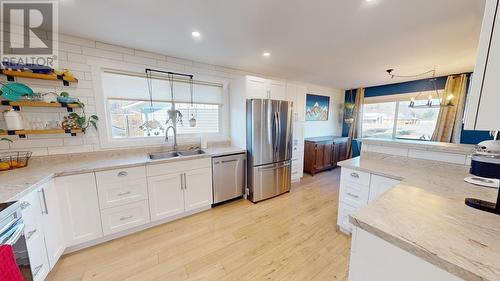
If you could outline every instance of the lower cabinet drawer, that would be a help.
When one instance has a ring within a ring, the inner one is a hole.
[[[341,181],[343,182],[347,182],[347,181],[358,184],[362,185],[369,186],[370,182],[370,173],[355,170],[342,167],[341,170]]]
[[[352,231],[352,225],[349,220],[349,215],[357,211],[358,208],[355,207],[347,204],[342,203],[339,205],[338,216],[338,220],[337,224],[340,226],[342,231],[345,231],[349,233]]]
[[[135,179],[124,182],[106,183],[102,184],[98,184],[98,191],[100,208],[103,209],[119,206],[130,203],[144,200],[148,199],[148,194],[147,181],[145,177],[140,179]]]
[[[103,231],[104,235],[109,235],[115,233],[138,226],[145,224],[150,222],[149,207],[148,200],[144,200],[142,201],[128,204],[121,206],[105,209],[101,211],[101,215]]]
[[[338,201],[346,203],[352,206],[362,207],[368,203],[369,194],[370,190],[369,186],[367,186],[347,181],[341,181],[340,188],[340,196],[339,194],[340,200]]]

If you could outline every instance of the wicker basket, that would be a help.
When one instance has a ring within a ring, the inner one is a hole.
[[[0,171],[22,168],[26,167],[30,158],[32,154],[32,152],[26,151],[19,151],[15,152],[12,152],[0,153]]]

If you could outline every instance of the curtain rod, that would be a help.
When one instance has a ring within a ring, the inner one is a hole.
[[[166,74],[179,76],[190,77],[188,78],[193,79],[194,76],[190,74],[179,73],[175,72],[166,71],[158,70],[147,68],[145,70],[146,73],[150,72],[154,72]]]

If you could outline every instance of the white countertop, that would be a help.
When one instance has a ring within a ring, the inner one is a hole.
[[[7,202],[17,200],[37,187],[55,177],[86,173],[114,169],[179,161],[183,161],[192,159],[218,156],[239,153],[246,153],[245,149],[230,146],[226,147],[216,147],[205,149],[206,154],[173,158],[153,161],[148,158],[148,152],[143,149],[129,150],[118,150],[98,152],[82,154],[73,154],[58,156],[35,157],[29,162],[29,166],[25,168],[0,172],[0,202]]]
[[[363,144],[372,145],[387,146],[394,147],[413,148],[422,150],[435,151],[468,155],[472,153],[476,145],[447,143],[443,142],[423,141],[414,140],[394,139],[370,138],[362,138],[357,140],[361,141]]]
[[[392,189],[370,204],[351,216],[351,222],[365,230],[465,280],[500,281],[500,216],[484,212],[468,207],[463,203],[466,196],[495,202],[498,190],[477,186],[464,182],[463,178],[469,175],[468,166],[367,152],[360,157],[340,162],[340,166],[402,180],[401,184]]]

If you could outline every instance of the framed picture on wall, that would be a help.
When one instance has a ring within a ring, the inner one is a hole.
[[[311,94],[306,94],[306,112],[305,121],[327,121],[329,116],[329,109],[330,97],[326,96],[317,95]]]

